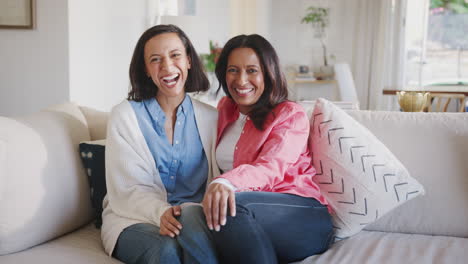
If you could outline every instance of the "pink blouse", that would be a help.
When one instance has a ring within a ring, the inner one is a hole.
[[[248,117],[235,148],[233,165],[234,169],[225,173],[218,177],[227,179],[240,191],[259,191],[285,193],[314,198],[323,204],[328,204],[321,194],[318,185],[311,180],[316,173],[311,163],[311,157],[308,146],[309,128],[310,130],[309,120],[306,113],[302,107],[296,103],[287,101],[282,103],[275,107],[265,123],[263,131],[257,130],[252,121]],[[217,146],[227,127],[239,118],[239,109],[237,105],[231,98],[223,97],[218,105],[219,116],[217,130]]]

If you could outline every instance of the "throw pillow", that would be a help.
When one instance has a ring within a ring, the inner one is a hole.
[[[95,227],[100,228],[102,224],[102,210],[103,212],[102,204],[104,197],[107,193],[105,177],[105,140],[98,140],[96,141],[86,141],[79,144],[80,155],[85,169],[88,176],[88,181],[90,188],[90,196],[93,208],[95,212],[96,216]]]
[[[325,99],[318,99],[311,118],[311,128],[310,145],[312,152],[313,164],[317,172],[314,180],[320,187],[322,193],[327,199],[332,210],[332,219],[335,230],[335,241],[349,237],[357,233],[367,225],[375,221],[394,208],[425,192],[423,186],[410,176],[408,171],[383,143],[378,140],[371,132],[341,109]]]

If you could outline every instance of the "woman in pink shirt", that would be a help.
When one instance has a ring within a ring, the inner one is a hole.
[[[216,66],[216,75],[222,88],[227,95],[218,104],[219,117],[217,128],[216,157],[218,165],[223,173],[210,184],[203,200],[203,206],[208,226],[212,231],[221,263],[266,263],[289,262],[300,260],[308,256],[324,252],[329,246],[333,236],[331,219],[326,201],[320,192],[318,185],[311,180],[316,173],[311,164],[310,150],[308,146],[309,122],[306,112],[297,104],[287,100],[288,93],[286,81],[281,71],[277,54],[269,42],[260,35],[237,36],[228,41],[223,49]]]

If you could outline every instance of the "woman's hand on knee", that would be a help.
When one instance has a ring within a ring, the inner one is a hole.
[[[182,229],[182,226],[175,217],[181,215],[181,206],[177,205],[167,209],[163,214],[160,219],[160,234],[168,236],[173,237],[180,234],[180,229]]]
[[[209,229],[219,231],[221,225],[226,225],[226,219],[228,207],[229,207],[230,215],[234,217],[236,213],[235,196],[234,191],[225,185],[217,183],[210,184],[206,193],[203,200],[203,208]]]

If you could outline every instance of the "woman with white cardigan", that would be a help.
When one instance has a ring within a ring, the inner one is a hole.
[[[215,126],[218,114],[214,108],[190,98],[186,93],[204,91],[208,90],[209,84],[198,56],[191,42],[182,30],[172,25],[158,25],[147,30],[140,38],[135,48],[130,67],[131,90],[127,100],[114,107],[109,120],[106,147],[106,167],[107,195],[104,201],[102,240],[107,253],[126,263],[217,263],[215,248],[200,205],[208,182],[220,173],[212,165],[212,141],[215,136]]]

